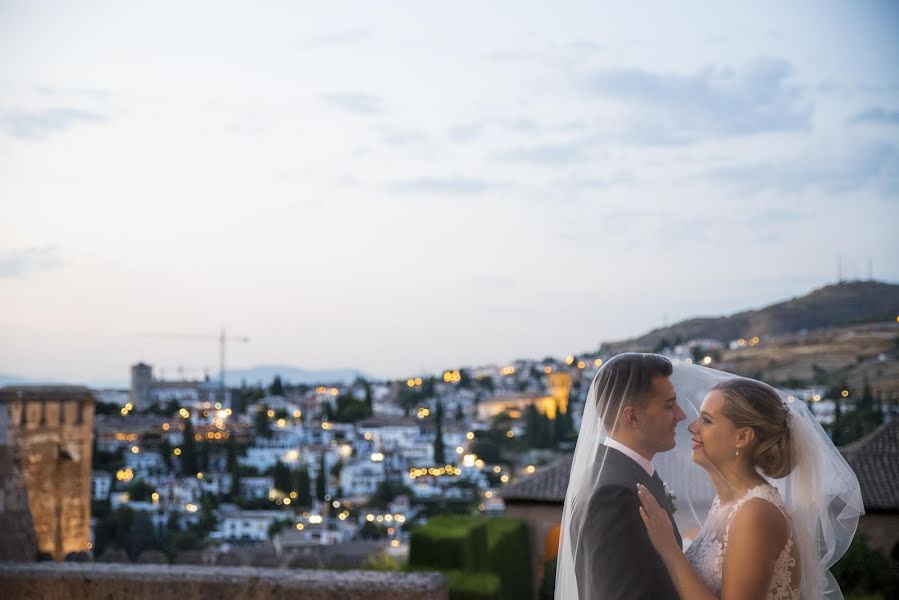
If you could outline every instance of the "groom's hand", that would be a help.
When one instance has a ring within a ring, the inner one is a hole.
[[[637,484],[638,494],[641,504],[639,509],[640,515],[652,544],[663,560],[667,561],[672,554],[682,552],[676,540],[672,523],[668,515],[649,490],[641,484]]]

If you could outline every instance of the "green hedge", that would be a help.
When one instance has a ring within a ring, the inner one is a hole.
[[[498,575],[502,583],[502,595],[505,600],[512,600],[532,598],[534,593],[528,530],[525,521],[518,519],[497,517],[487,520],[487,530],[490,573]]]
[[[429,568],[444,571],[449,578],[451,572],[455,579],[451,581],[451,598],[470,598],[495,597],[499,600],[519,600],[533,597],[528,531],[525,522],[519,519],[502,518],[454,517],[443,516],[435,518],[411,533],[409,563],[411,569]],[[466,583],[467,577],[476,582],[489,573],[496,580],[498,587],[495,593],[492,587]]]
[[[490,573],[475,573],[464,571],[447,571],[443,573],[447,578],[450,590],[450,600],[503,600],[500,578]]]
[[[487,571],[488,557],[487,529],[484,520],[468,517],[436,517],[423,526],[416,529],[411,533],[409,563],[413,567],[429,567],[441,570],[458,570],[474,572]]]

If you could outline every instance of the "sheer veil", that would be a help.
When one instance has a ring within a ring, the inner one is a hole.
[[[864,511],[858,480],[804,401],[777,390],[789,412],[789,423],[793,452],[793,469],[785,478],[767,480],[780,492],[792,522],[794,541],[799,558],[801,599],[840,600],[844,597],[828,570],[846,551],[855,533],[859,517]],[[598,483],[604,465],[596,459],[601,455],[598,451],[607,434],[603,421],[611,421],[603,411],[610,397],[625,398],[635,382],[616,380],[603,373],[607,363],[596,374],[587,395],[571,469],[563,513],[556,577],[555,599],[560,600],[578,600],[575,564],[587,505]],[[675,518],[682,533],[702,526],[716,494],[706,472],[692,461],[691,436],[686,427],[697,417],[703,398],[715,384],[738,376],[704,367],[672,360],[674,369],[671,377],[679,403],[688,418],[677,426],[675,449],[655,456],[652,462],[674,496]]]

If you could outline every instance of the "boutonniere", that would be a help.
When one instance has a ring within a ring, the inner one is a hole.
[[[669,512],[673,515],[677,509],[675,503],[677,497],[671,490],[666,483],[663,482],[664,489]]]

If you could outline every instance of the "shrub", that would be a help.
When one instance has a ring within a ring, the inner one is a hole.
[[[486,524],[480,519],[464,517],[436,517],[427,524],[414,530],[411,536],[409,562],[412,567],[430,567],[442,570],[462,570],[474,572],[483,571],[488,563]]]
[[[487,573],[475,573],[464,571],[447,571],[443,573],[447,578],[450,590],[450,600],[502,600],[500,579],[495,575]]]
[[[523,520],[510,518],[492,518],[487,521],[487,529],[489,560],[489,571],[500,577],[503,599],[533,598],[533,586],[528,528]]]

